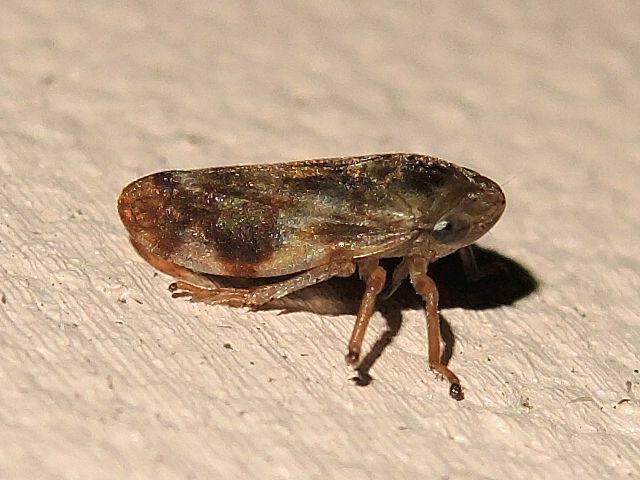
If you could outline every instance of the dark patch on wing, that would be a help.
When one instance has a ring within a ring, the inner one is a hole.
[[[277,238],[276,224],[277,218],[277,212],[271,206],[256,202],[235,198],[222,202],[216,221],[208,226],[207,237],[214,247],[218,257],[222,260],[233,263],[255,265],[259,264],[273,255]]]
[[[339,164],[335,165],[327,165],[313,166],[309,168],[301,168],[296,175],[279,177],[282,183],[282,192],[291,200],[298,200],[313,212],[313,202],[322,202],[324,206],[330,205],[335,206],[336,211],[350,210],[354,215],[358,214],[364,205],[370,205],[375,203],[381,185],[376,182],[374,178],[354,169],[350,169],[351,165]]]
[[[159,172],[148,177],[146,177],[156,188],[168,191],[180,185],[180,181],[175,175],[173,171],[162,171],[164,172]]]
[[[324,169],[323,172],[297,177],[286,177],[282,179],[283,187],[290,191],[294,195],[304,195],[321,194],[327,196],[335,196],[339,198],[350,192],[356,192],[361,189],[364,183],[371,183],[366,180],[361,181],[348,174],[342,169]]]
[[[358,172],[359,179],[360,178],[365,175],[375,183],[383,184],[387,182],[390,176],[391,176],[398,170],[398,165],[399,157],[395,155],[385,155],[373,159],[369,159],[360,163],[356,164],[349,168],[352,171]]]
[[[266,168],[251,169],[240,167],[231,167],[188,172],[191,177],[184,184],[192,186],[192,207],[202,206],[207,213],[194,215],[188,229],[197,241],[205,245],[209,245],[216,257],[230,274],[241,272],[248,273],[273,255],[278,241],[277,222],[278,212],[283,206],[279,200],[278,179],[273,177]]]
[[[455,172],[454,167],[446,162],[426,159],[422,156],[416,155],[407,155],[402,172],[402,176],[401,180],[403,189],[428,195],[442,187],[452,176]]]
[[[244,198],[255,193],[259,184],[254,178],[256,173],[246,169],[227,168],[226,167],[203,170],[188,171],[183,174],[185,187],[193,192],[198,192],[210,198],[221,199],[228,197],[237,197]]]

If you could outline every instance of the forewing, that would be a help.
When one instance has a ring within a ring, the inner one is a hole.
[[[415,221],[410,207],[399,197],[388,192],[387,183],[397,167],[398,159],[382,155],[342,159],[331,159],[268,165],[214,168],[198,170],[162,172],[142,178],[125,188],[119,200],[121,217],[135,242],[153,254],[195,271],[218,275],[264,277],[290,274],[341,258],[356,258],[388,252],[411,240],[415,234]]]

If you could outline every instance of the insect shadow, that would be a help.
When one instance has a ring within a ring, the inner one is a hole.
[[[457,307],[474,310],[488,309],[511,304],[533,293],[538,287],[538,282],[530,271],[519,263],[494,251],[473,245],[473,249],[480,271],[486,270],[488,274],[473,282],[466,278],[458,255],[453,254],[439,260],[429,266],[429,274],[434,280],[439,289],[441,310]],[[294,311],[304,311],[327,315],[353,315],[357,311],[365,285],[356,274],[347,278],[333,278],[262,306],[261,310],[279,310],[283,313]],[[379,300],[376,307],[386,320],[387,328],[363,357],[356,369],[357,376],[353,380],[357,385],[366,386],[373,380],[369,372],[386,347],[392,343],[402,326],[402,311],[424,309],[424,304],[407,279],[388,300]],[[445,347],[443,354],[443,364],[448,363],[455,345],[455,337],[445,317],[441,314],[441,332]],[[398,259],[383,259],[380,264],[387,270],[389,279]],[[426,344],[426,331],[425,327],[425,348]]]

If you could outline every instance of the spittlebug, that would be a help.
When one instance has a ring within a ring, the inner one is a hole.
[[[118,200],[119,214],[138,253],[153,266],[179,280],[169,286],[174,296],[188,296],[194,302],[255,307],[335,276],[350,276],[357,270],[365,289],[348,346],[347,361],[354,366],[358,363],[364,336],[378,296],[389,297],[407,276],[426,305],[429,366],[450,382],[450,395],[457,400],[465,398],[458,378],[441,360],[441,339],[437,286],[427,274],[428,264],[459,249],[464,265],[473,271],[475,264],[470,246],[496,223],[505,208],[504,194],[496,183],[473,171],[434,157],[415,154],[394,153],[271,164],[165,171],[143,177],[126,186]],[[273,279],[268,284],[247,288],[219,288],[211,279],[215,276]],[[378,261],[388,257],[403,257],[386,285],[386,273]]]

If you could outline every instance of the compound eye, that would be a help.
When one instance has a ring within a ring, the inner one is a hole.
[[[469,231],[471,226],[471,222],[468,215],[459,213],[445,216],[435,223],[431,233],[432,237],[439,243],[446,244],[452,244],[464,239]]]

